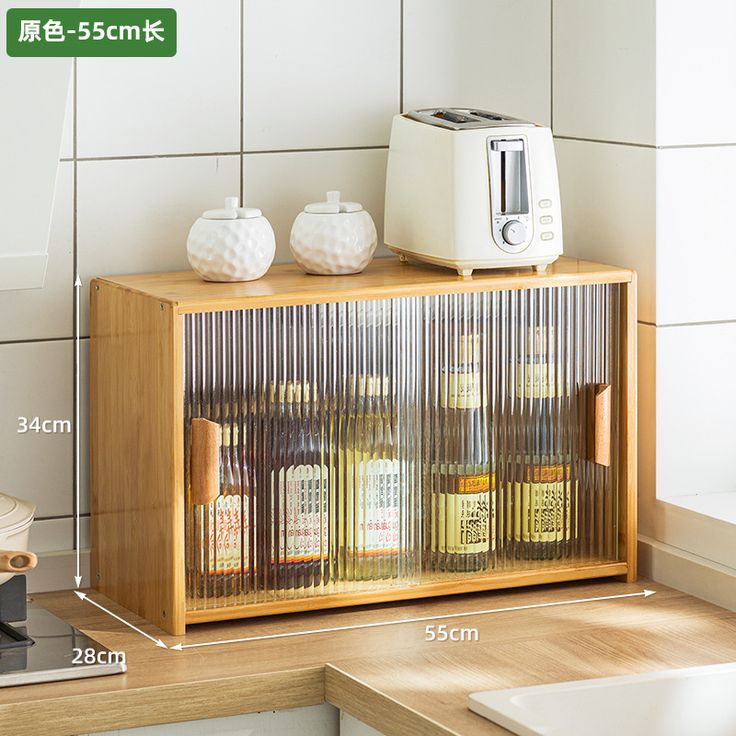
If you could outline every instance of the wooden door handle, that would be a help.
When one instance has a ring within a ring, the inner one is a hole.
[[[589,457],[595,463],[607,467],[611,465],[611,415],[612,389],[610,384],[593,384],[592,389],[592,410],[589,414],[589,426],[588,431]]]
[[[191,424],[191,447],[190,478],[191,500],[193,504],[205,505],[215,500],[220,492],[220,467],[221,425],[202,418],[194,418]]]
[[[0,572],[7,573],[22,573],[27,572],[33,569],[37,566],[37,557],[33,552],[25,551],[0,550]]]

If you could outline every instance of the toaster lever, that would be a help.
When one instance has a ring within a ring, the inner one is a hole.
[[[493,151],[503,152],[518,151],[523,151],[523,141],[516,139],[518,140],[497,140],[491,141],[491,147]]]

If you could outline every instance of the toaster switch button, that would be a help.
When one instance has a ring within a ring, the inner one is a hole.
[[[539,201],[539,206],[542,208],[548,208],[552,206],[552,201],[549,199],[543,199]]]
[[[555,237],[554,236],[553,232],[542,232],[540,237],[543,241],[547,241],[551,240]]]
[[[508,245],[517,246],[523,244],[526,239],[526,228],[525,224],[518,220],[510,220],[503,226],[502,233],[503,238]]]
[[[541,219],[539,220],[540,224],[551,224],[553,221],[553,217],[549,215],[545,215],[539,218]]]

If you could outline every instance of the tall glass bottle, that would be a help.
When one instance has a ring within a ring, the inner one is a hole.
[[[574,422],[569,388],[561,375],[555,352],[555,329],[541,324],[529,330],[525,360],[520,361],[516,368],[515,401],[508,403],[513,407],[502,421],[508,427],[511,451],[506,470],[507,495],[506,521],[507,539],[514,543],[517,558],[538,560],[551,559],[562,557],[571,541],[577,538],[577,481],[574,477],[574,459],[572,453]]]
[[[328,454],[323,446],[316,414],[310,401],[310,386],[295,380],[278,384],[278,441],[275,446],[279,450],[274,453],[271,476],[271,509],[273,529],[272,540],[272,563],[274,567],[273,583],[282,588],[301,588],[317,586],[322,582],[324,562],[328,552],[328,512],[329,470],[326,463]]]
[[[446,321],[440,339],[450,341],[441,359],[440,396],[437,431],[440,440],[435,444],[437,455],[432,462],[431,525],[431,545],[435,566],[441,570],[461,572],[479,571],[488,567],[491,552],[495,550],[495,477],[492,472],[484,383],[481,368],[481,337],[479,325],[459,319]]]
[[[243,567],[243,538],[241,480],[237,451],[233,449],[233,444],[237,444],[237,428],[226,422],[222,427],[222,441],[220,453],[220,493],[216,500],[210,503],[207,511],[208,533],[206,575],[207,595],[216,597],[237,595],[241,589],[241,575]]]
[[[400,547],[400,503],[402,471],[389,399],[389,378],[385,375],[366,375],[358,377],[355,410],[348,413],[344,469],[341,473],[341,490],[345,521],[344,537],[347,579],[362,580],[388,579],[397,576]]]

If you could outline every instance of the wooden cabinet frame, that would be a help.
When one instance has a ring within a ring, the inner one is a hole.
[[[462,279],[447,270],[414,267],[392,258],[376,260],[363,274],[344,277],[306,276],[294,265],[275,266],[261,281],[231,284],[207,284],[189,272],[95,279],[91,286],[91,437],[92,585],[102,593],[174,635],[184,634],[186,624],[287,612],[609,576],[625,576],[628,581],[636,580],[636,277],[633,271],[562,257],[542,275],[526,270],[478,272],[470,279]],[[620,306],[619,457],[612,460],[619,465],[619,559],[615,561],[546,564],[538,569],[493,572],[460,580],[445,580],[384,589],[334,594],[205,610],[186,611],[184,535],[183,315],[191,313],[469,292],[539,288],[605,283],[622,283]]]

